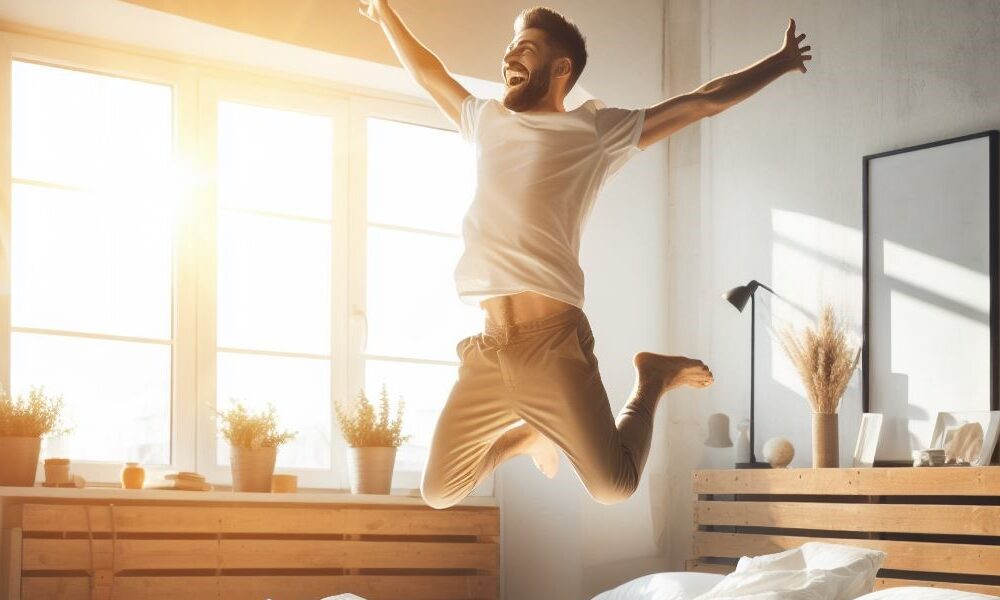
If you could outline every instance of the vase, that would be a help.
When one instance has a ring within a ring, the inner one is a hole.
[[[348,470],[350,482],[351,492],[357,494],[390,494],[396,451],[396,447],[348,447],[349,468]]]
[[[270,492],[273,472],[275,467],[277,448],[273,447],[257,448],[256,449],[231,447],[230,451],[233,492]]]
[[[135,462],[127,462],[120,472],[120,480],[121,484],[124,489],[142,489],[145,478],[145,469]]]
[[[0,486],[34,486],[41,445],[41,437],[0,437],[0,454],[3,458],[0,462]]]
[[[839,466],[839,450],[838,413],[813,413],[812,418],[813,462],[813,468],[835,468]]]

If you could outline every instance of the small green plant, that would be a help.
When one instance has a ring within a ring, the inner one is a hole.
[[[384,384],[381,388],[379,414],[376,419],[374,407],[365,395],[364,390],[360,391],[357,398],[357,408],[349,415],[338,401],[333,403],[341,430],[349,446],[354,447],[398,447],[407,441],[411,436],[401,436],[402,420],[405,403],[401,397],[399,401],[396,416],[390,425],[389,419],[390,413],[388,393]]]
[[[235,448],[254,449],[272,447],[277,447],[295,438],[298,433],[289,431],[279,432],[277,416],[275,408],[269,402],[266,410],[259,412],[250,412],[238,399],[230,398],[232,406],[224,411],[215,411],[222,424],[220,432],[230,445]]]
[[[36,388],[32,386],[26,400],[21,394],[16,400],[12,399],[6,390],[0,389],[0,436],[9,437],[42,437],[48,435],[58,436],[70,432],[68,428],[63,427],[61,421],[61,413],[63,406],[63,396],[47,396],[44,392],[44,386]]]

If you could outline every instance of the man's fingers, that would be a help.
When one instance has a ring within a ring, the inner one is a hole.
[[[804,55],[800,58],[804,61],[811,60],[812,56],[810,55]]]
[[[805,39],[806,35],[806,34],[803,33],[795,38],[796,40],[796,41],[800,42]]]
[[[809,51],[811,48],[812,47],[808,45],[803,47],[800,50],[803,52]]]

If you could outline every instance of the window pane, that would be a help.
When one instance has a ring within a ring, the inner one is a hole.
[[[448,360],[456,360],[455,347],[459,340],[480,329],[482,317],[479,310],[460,301],[454,287],[453,270],[462,250],[461,239],[432,235],[397,231],[369,226],[367,300],[369,324],[368,352],[372,354]]]
[[[12,105],[13,177],[87,187],[136,187],[140,189],[157,189],[166,181],[172,149],[172,92],[169,86],[15,61],[12,65]]]
[[[12,324],[16,327],[32,327],[167,339],[171,337],[172,242],[170,212],[163,203],[158,204],[128,195],[95,194],[16,184],[13,188],[12,228]]]
[[[298,431],[297,438],[279,448],[276,466],[287,468],[306,468],[327,469],[331,466],[330,433],[331,417],[330,394],[330,367],[328,361],[285,357],[277,357],[219,352],[218,357],[218,371],[217,406],[220,411],[231,407],[230,397],[241,399],[245,406],[256,411],[264,409],[269,402],[276,408],[280,430]],[[229,447],[220,436],[217,448],[218,464],[229,466]]]
[[[218,193],[220,206],[246,208],[270,212],[330,219],[332,214],[333,150],[333,122],[329,117],[221,101],[218,105]]]
[[[455,381],[457,373],[457,367],[368,360],[366,364],[365,384],[366,394],[376,407],[382,384],[386,385],[390,400],[391,415],[395,419],[399,397],[402,396],[405,404],[402,431],[403,435],[411,435],[410,440],[397,451],[396,469],[404,471],[422,471],[438,417]]]
[[[65,423],[75,429],[66,436],[45,441],[45,456],[60,456],[78,460],[121,462],[134,461],[154,465],[167,465],[170,459],[171,377],[171,346],[19,333],[14,332],[11,339],[11,387],[13,395],[26,394],[31,386],[44,386],[46,394],[63,395]]]
[[[463,143],[457,133],[433,128],[373,118],[369,118],[367,129],[367,171],[368,221],[459,234],[465,209],[472,200],[476,178],[475,156],[472,146]]]
[[[330,354],[331,232],[330,225],[259,216],[223,210],[219,213],[218,268],[218,345],[225,347],[324,354]]]

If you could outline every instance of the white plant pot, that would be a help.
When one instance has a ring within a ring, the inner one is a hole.
[[[275,467],[277,447],[252,449],[231,447],[230,451],[233,492],[270,492],[272,477]]]
[[[396,451],[396,447],[348,447],[349,466],[348,470],[351,489],[352,494],[390,494]]]
[[[41,442],[41,437],[0,437],[0,480],[0,486],[34,486],[40,452]]]

